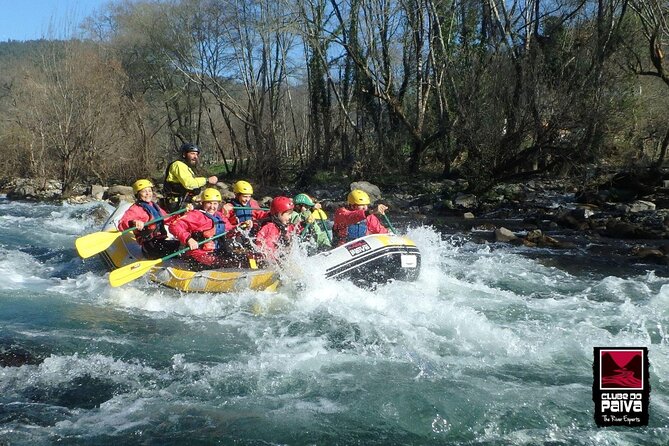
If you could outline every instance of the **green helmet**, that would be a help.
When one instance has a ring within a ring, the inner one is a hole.
[[[304,205],[309,207],[313,207],[314,203],[309,196],[303,193],[299,193],[301,194],[296,195],[293,199],[294,204],[299,204]]]

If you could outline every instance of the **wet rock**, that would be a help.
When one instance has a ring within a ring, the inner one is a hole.
[[[458,207],[469,209],[477,207],[477,199],[476,195],[470,194],[458,194],[454,200],[453,199],[453,204]]]
[[[518,238],[513,232],[506,228],[502,227],[497,229],[496,229],[494,233],[495,235],[495,240],[499,242],[509,242]]]
[[[475,218],[474,214],[470,212],[467,212],[463,214],[463,218],[468,219],[473,219]]]
[[[57,200],[61,198],[62,190],[62,183],[56,180],[35,179],[27,178],[17,178],[9,182],[6,186],[7,190],[7,198],[15,200]],[[82,186],[75,185],[73,188],[75,194],[83,194]]]
[[[122,200],[130,203],[134,203],[135,199],[136,198],[132,195],[113,195],[108,198],[108,201],[112,204],[116,206],[118,206]]]
[[[629,205],[629,212],[635,213],[640,212],[649,211],[653,211],[656,209],[656,205],[652,202],[641,200],[636,200]]]
[[[639,229],[637,225],[625,221],[615,220],[616,219],[607,221],[605,231],[603,235],[614,238],[626,238],[628,239],[637,238],[638,233]]]
[[[363,191],[367,193],[370,197],[371,202],[374,202],[380,199],[382,195],[379,187],[373,184],[366,181],[357,181],[359,182],[354,182],[350,184],[350,190],[358,189]]]
[[[27,185],[21,185],[10,191],[7,195],[8,198],[14,200],[32,200],[37,199],[37,193],[35,187],[31,185],[25,184]]]
[[[106,196],[107,198],[111,197],[115,195],[119,195],[134,196],[134,194],[133,190],[131,186],[115,185],[110,187],[109,187],[106,192]]]
[[[108,210],[103,207],[97,207],[91,212],[91,216],[94,220],[96,224],[101,225],[110,217],[110,214]]]
[[[97,200],[102,200],[105,193],[107,189],[106,187],[99,185],[93,185],[91,186],[90,195],[91,197]]]
[[[88,195],[79,195],[75,196],[71,196],[66,199],[67,203],[72,204],[81,204],[90,202],[94,200],[94,198]]]
[[[224,201],[225,200],[231,200],[235,199],[235,195],[233,191],[229,190],[221,190],[221,195]]]
[[[645,263],[661,264],[665,265],[669,264],[669,256],[662,250],[657,248],[647,247],[643,247],[635,246],[632,250],[632,254]]]

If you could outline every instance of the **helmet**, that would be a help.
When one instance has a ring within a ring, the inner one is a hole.
[[[142,190],[149,187],[153,188],[155,186],[154,185],[150,180],[146,179],[139,179],[132,185],[133,191],[136,194]]]
[[[281,214],[289,210],[293,210],[294,208],[293,200],[287,197],[283,196],[279,196],[274,198],[271,203],[270,208],[270,213],[273,215]]]
[[[246,181],[241,180],[234,183],[233,188],[233,192],[236,194],[246,194],[250,195],[253,194],[253,189],[250,183]]]
[[[190,143],[185,143],[181,145],[180,150],[182,154],[184,154],[189,152],[193,152],[200,153],[200,151],[199,147],[194,144]]]
[[[202,202],[216,201],[220,202],[222,201],[222,197],[220,193],[217,189],[213,188],[207,188],[203,191],[202,196]]]
[[[352,205],[370,205],[370,198],[368,194],[362,190],[356,189],[349,193],[347,198],[347,202]]]
[[[294,205],[295,204],[296,205],[300,204],[301,205],[305,205],[310,207],[314,206],[314,202],[312,200],[307,194],[301,193],[297,195],[293,198]]]

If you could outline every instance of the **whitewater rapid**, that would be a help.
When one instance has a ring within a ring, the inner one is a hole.
[[[415,225],[403,229],[422,251],[422,270],[418,282],[386,284],[373,291],[359,289],[350,283],[326,280],[313,273],[299,252],[293,253],[283,287],[278,293],[183,294],[140,279],[117,289],[109,287],[103,263],[94,258],[83,261],[76,256],[73,240],[100,227],[93,215],[101,203],[74,205],[20,203],[0,199],[0,359],[0,443],[19,444],[218,443],[260,444],[533,444],[624,445],[669,443],[669,328],[669,279],[665,270],[631,267],[624,275],[591,268],[579,252],[545,252],[539,260],[526,248],[472,243],[466,235],[440,233],[433,228]],[[645,346],[649,348],[651,392],[650,423],[644,428],[596,428],[592,415],[593,350],[594,346]]]

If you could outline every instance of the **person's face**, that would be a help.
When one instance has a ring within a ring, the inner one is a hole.
[[[153,197],[153,191],[151,187],[148,187],[141,190],[137,193],[138,197],[141,201],[148,202],[152,201]]]
[[[352,205],[352,209],[355,210],[365,210],[365,212],[368,208],[368,205]]]
[[[304,210],[305,206],[301,204],[295,204],[294,206],[294,210],[299,213],[300,213]]]
[[[190,166],[194,166],[197,164],[199,157],[199,153],[197,152],[186,152],[184,156],[186,163]]]
[[[220,202],[218,201],[206,201],[202,203],[202,208],[206,213],[211,214],[215,214],[218,209]]]
[[[249,194],[239,194],[238,197],[239,203],[243,205],[247,205],[250,201],[251,199],[251,195]]]
[[[292,212],[292,210],[288,210],[278,215],[277,217],[281,224],[285,225],[289,223]]]

